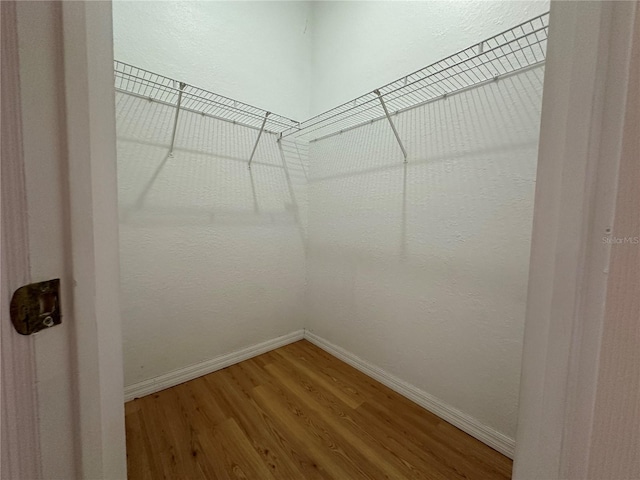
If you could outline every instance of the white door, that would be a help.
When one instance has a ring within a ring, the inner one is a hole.
[[[111,11],[111,2],[9,2],[0,2],[2,18],[2,140],[1,163],[2,223],[1,388],[2,428],[0,477],[10,479],[126,478],[120,319],[118,299],[118,244],[115,157]],[[23,284],[61,278],[60,300],[63,323],[28,337],[15,333],[8,318],[11,293]]]

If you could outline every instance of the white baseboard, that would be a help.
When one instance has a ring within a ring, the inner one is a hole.
[[[243,349],[192,365],[149,379],[125,387],[125,401],[127,401],[154,393],[177,385],[224,368],[275,349],[302,339],[304,335],[304,330],[299,330]]]
[[[304,338],[334,356],[414,402],[508,457],[513,458],[515,447],[515,440],[482,423],[476,419],[448,405],[431,395],[389,373],[309,331],[305,329]]]

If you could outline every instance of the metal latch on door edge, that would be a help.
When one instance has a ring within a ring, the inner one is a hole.
[[[60,286],[60,278],[47,281],[26,285],[15,291],[12,298],[10,306],[10,314],[12,323],[17,332],[23,335],[30,335],[62,323],[59,298]]]

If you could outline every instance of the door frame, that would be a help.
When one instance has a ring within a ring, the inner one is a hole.
[[[119,300],[119,255],[111,1],[29,2],[2,1],[2,9],[2,211],[2,384],[2,478],[69,478],[126,479],[126,461],[121,324]],[[23,284],[46,279],[61,277],[63,324],[30,337],[21,337],[12,328],[7,315],[11,292]]]
[[[116,158],[115,105],[113,62],[112,1],[83,1],[62,2],[62,16],[67,133],[70,231],[72,264],[71,269],[74,282],[73,303],[77,352],[79,432],[81,449],[79,466],[82,478],[126,479],[126,461],[122,340],[120,303],[119,248]]]
[[[626,433],[617,416],[626,416],[631,425],[638,425],[640,415],[634,408],[640,397],[640,373],[635,381],[628,374],[640,371],[638,349],[625,348],[624,333],[617,337],[607,334],[622,328],[630,334],[638,329],[638,290],[640,283],[637,271],[640,246],[630,245],[624,249],[609,242],[612,238],[637,235],[637,206],[640,202],[636,177],[635,189],[627,188],[634,170],[638,177],[638,156],[640,83],[629,75],[640,66],[637,43],[640,32],[640,18],[638,2],[578,2],[552,1],[545,73],[526,318],[514,476],[517,480],[602,478],[605,471],[612,478],[636,478],[640,464],[638,439]],[[613,388],[613,395],[627,391],[629,404],[602,395]],[[599,423],[617,426],[606,432]],[[620,370],[627,373],[626,380],[619,375]],[[610,296],[615,289],[615,302]]]
[[[0,371],[1,381],[0,409],[2,416],[0,420],[0,478],[42,478],[38,424],[34,413],[39,409],[36,391],[33,387],[36,383],[35,354],[33,337],[25,337],[18,334],[9,321],[9,302],[12,292],[21,286],[30,283],[30,272],[25,175],[23,160],[23,150],[17,18],[15,2],[0,2],[0,12],[1,23],[0,38],[2,71],[1,90],[1,115],[0,188],[1,218],[0,225],[2,252],[0,261],[1,279]]]

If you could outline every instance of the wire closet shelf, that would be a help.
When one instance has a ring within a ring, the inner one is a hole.
[[[297,126],[299,122],[280,115],[275,114],[254,106],[163,76],[123,62],[114,60],[115,85],[116,91],[136,96],[173,107],[179,104],[181,110],[199,114],[251,128],[261,130],[264,122],[264,132],[278,134],[293,126]]]
[[[548,33],[549,13],[547,12],[500,33],[373,91],[293,126],[283,132],[282,137],[300,138],[309,141],[316,141],[387,117],[405,111],[485,83],[491,82],[524,69],[533,68],[544,63]]]

